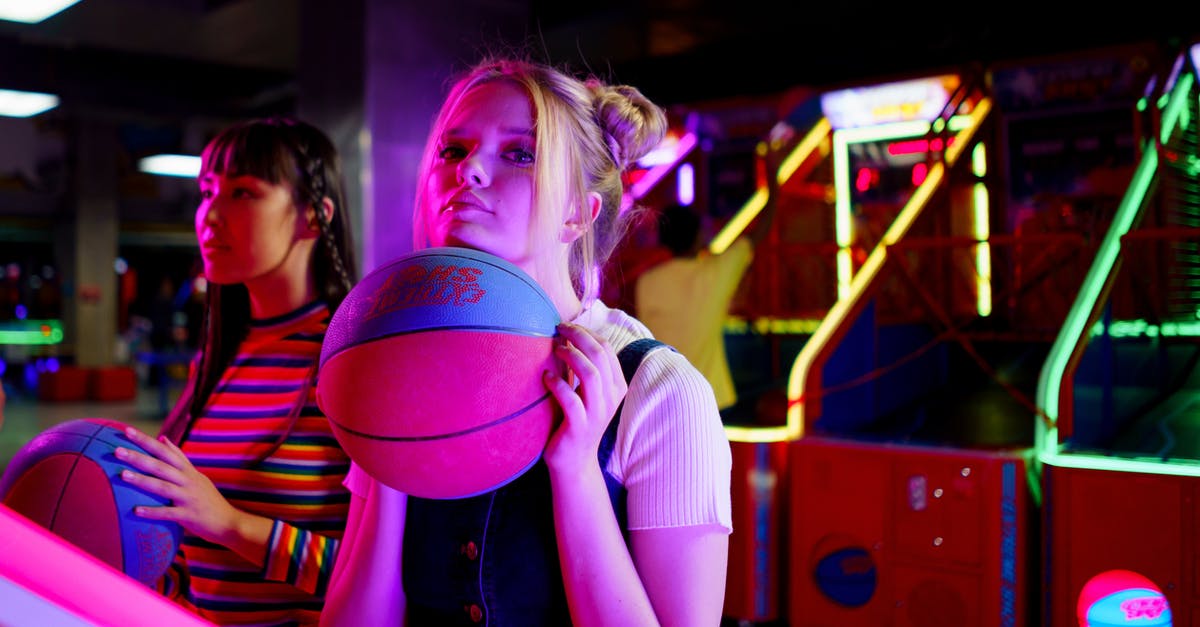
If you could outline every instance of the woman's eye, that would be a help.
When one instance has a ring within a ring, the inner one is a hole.
[[[439,158],[446,160],[458,160],[464,158],[466,153],[464,149],[456,145],[449,145],[442,147],[438,154]]]
[[[514,149],[507,152],[506,155],[509,160],[519,165],[528,165],[534,163],[535,159],[534,154],[528,150],[521,148],[523,149]]]
[[[232,198],[249,198],[253,196],[250,190],[246,188],[235,188],[232,193]]]
[[[204,200],[208,200],[212,198],[213,194],[212,190],[206,189],[200,189],[199,194],[200,198]]]

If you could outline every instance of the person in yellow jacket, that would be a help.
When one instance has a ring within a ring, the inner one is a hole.
[[[636,280],[635,297],[637,315],[659,340],[673,346],[689,359],[705,376],[712,386],[719,407],[723,412],[736,405],[737,395],[725,349],[723,327],[731,303],[759,245],[770,230],[776,211],[779,186],[777,176],[780,154],[779,146],[789,139],[793,131],[786,124],[780,124],[773,130],[766,156],[768,195],[766,205],[748,229],[720,254],[710,253],[702,239],[701,218],[692,207],[671,204],[662,210],[657,223],[659,243],[673,254],[671,258],[647,270]]]

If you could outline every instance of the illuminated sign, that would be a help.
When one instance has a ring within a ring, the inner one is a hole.
[[[61,321],[57,320],[11,320],[9,321],[0,321],[0,345],[46,345],[62,343],[63,331]]]
[[[922,121],[928,123],[939,117],[949,100],[950,95],[958,86],[961,80],[955,75],[944,75],[935,77],[838,90],[823,94],[820,100],[823,113],[830,121],[834,129],[856,128],[898,122]]]
[[[1163,322],[1161,325],[1148,323],[1143,319],[1126,321],[1114,321],[1107,330],[1107,335],[1116,338],[1145,337],[1200,337],[1200,320],[1196,321]],[[1094,325],[1091,332],[1092,337],[1106,335],[1105,324],[1101,321]]]

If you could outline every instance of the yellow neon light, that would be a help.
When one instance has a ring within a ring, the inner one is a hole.
[[[976,254],[977,276],[976,280],[977,294],[977,312],[980,317],[986,317],[990,315],[993,307],[991,283],[990,243],[984,242],[976,245]]]
[[[746,427],[726,426],[725,431],[729,440],[739,442],[773,442],[794,439],[788,427]]]
[[[990,236],[989,213],[989,203],[986,185],[980,181],[973,185],[973,200],[974,220],[973,237],[981,243],[975,245],[976,284],[977,313],[982,317],[989,316],[992,311],[992,291],[991,280],[990,247],[988,240]]]
[[[789,401],[785,434],[790,440],[802,437],[804,428],[804,394],[809,372],[817,355],[848,316],[852,308],[863,296],[865,291],[882,267],[887,255],[887,248],[902,238],[926,204],[928,199],[943,179],[947,168],[954,165],[992,108],[991,99],[986,97],[981,99],[974,110],[966,116],[959,133],[945,151],[945,162],[934,163],[925,179],[917,188],[851,282],[849,296],[836,302],[798,354],[789,377],[787,394]]]
[[[840,247],[836,254],[837,286],[837,296],[839,300],[843,299],[849,296],[850,292],[850,286],[854,275],[852,253],[850,247]]]
[[[833,138],[833,171],[835,195],[835,240],[838,247],[843,249],[851,245],[851,199],[848,148],[848,134],[841,131],[835,131]],[[839,271],[839,285],[843,284],[843,277]],[[848,274],[844,279],[848,282]]]
[[[972,173],[977,177],[983,178],[987,173],[986,148],[984,143],[980,142],[975,148],[972,153]]]
[[[934,125],[920,120],[885,124],[869,127],[842,129],[833,132],[833,169],[835,196],[835,237],[839,250],[837,261],[837,298],[845,298],[849,293],[854,271],[849,248],[853,240],[853,228],[849,165],[849,144],[873,142],[926,135],[932,129],[945,127],[954,132],[959,132],[972,122],[968,115],[956,115],[946,124],[939,119]]]
[[[798,143],[796,147],[780,164],[778,181],[782,184],[788,180],[799,167],[830,133],[831,127],[827,119],[821,118],[803,139]]]
[[[713,239],[708,248],[714,254],[720,254],[728,248],[753,220],[765,206],[768,194],[765,187],[760,187],[735,215]],[[830,133],[831,126],[827,119],[821,118],[788,155],[781,161],[777,177],[780,184],[785,183],[799,167]]]
[[[730,220],[714,238],[708,247],[713,254],[720,254],[726,250],[747,227],[766,205],[768,194],[767,189],[759,187],[743,207]]]

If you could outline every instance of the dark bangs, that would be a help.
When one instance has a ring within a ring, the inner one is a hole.
[[[284,184],[295,185],[296,169],[295,157],[287,147],[290,142],[283,135],[286,129],[264,124],[242,124],[225,130],[213,139],[202,155],[202,173],[254,176],[274,184]]]

